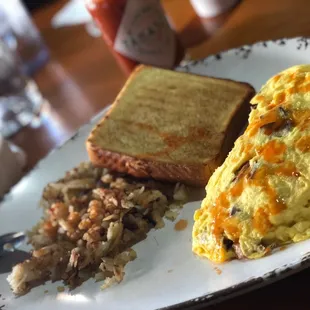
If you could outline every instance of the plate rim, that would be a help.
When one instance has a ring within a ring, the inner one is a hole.
[[[222,59],[223,55],[233,52],[235,52],[236,55],[239,54],[241,59],[247,59],[253,47],[258,47],[262,46],[268,49],[268,44],[275,44],[278,46],[285,46],[287,41],[293,42],[294,40],[296,43],[296,49],[301,50],[303,47],[303,50],[310,48],[310,37],[300,36],[295,37],[285,37],[277,39],[271,40],[261,40],[251,44],[246,44],[235,47],[230,49],[226,49],[217,53],[213,53],[204,58],[191,60],[183,60],[179,65],[174,68],[174,70],[179,70],[191,73],[190,72],[190,68],[198,65],[202,65],[207,66],[209,60],[214,61],[218,61]]]
[[[158,308],[157,310],[178,310],[182,309],[191,310],[198,310],[202,308],[207,306],[214,305],[221,302],[244,294],[266,286],[274,283],[280,280],[282,280],[303,270],[310,266],[310,252],[308,252],[302,256],[302,258],[298,262],[294,261],[292,263],[283,265],[259,277],[249,279],[236,285],[228,287],[227,288],[192,299],[173,305],[165,307]]]

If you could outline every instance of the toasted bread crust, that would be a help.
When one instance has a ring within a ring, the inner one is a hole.
[[[235,142],[235,141],[244,129],[247,122],[244,121],[248,119],[248,116],[251,109],[249,104],[251,100],[255,94],[255,90],[248,84],[242,83],[249,87],[249,91],[245,96],[241,105],[236,108],[234,115],[233,114],[225,133],[225,137],[219,155],[219,166],[223,163],[226,157],[233,147]]]
[[[91,162],[98,167],[104,167],[116,171],[129,174],[130,175],[141,178],[152,178],[165,181],[180,182],[195,186],[205,186],[208,180],[215,168],[213,163],[204,166],[200,165],[176,164],[167,163],[146,159],[140,159],[102,149],[87,142],[87,149]],[[217,168],[218,164],[215,165]]]
[[[93,130],[86,143],[88,153],[91,161],[94,165],[129,174],[136,177],[147,178],[151,177],[155,179],[176,182],[182,182],[190,185],[199,186],[205,186],[211,175],[218,166],[222,163],[233,146],[236,139],[246,124],[250,108],[249,101],[254,96],[255,91],[252,86],[246,83],[229,80],[225,81],[236,84],[244,89],[244,94],[239,103],[235,105],[234,109],[230,116],[230,119],[226,119],[227,125],[224,131],[213,133],[223,135],[221,145],[212,157],[196,163],[172,162],[167,162],[160,158],[150,158],[142,154],[139,156],[126,154],[126,149],[122,152],[113,151],[98,145],[95,140],[95,136],[100,129],[102,122],[109,119],[110,115],[121,99],[125,92],[128,86],[135,77],[145,66],[138,66],[130,77],[117,97],[111,108],[103,119]],[[188,73],[178,73],[186,75]]]

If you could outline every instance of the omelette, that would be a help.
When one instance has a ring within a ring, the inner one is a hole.
[[[275,247],[290,243],[304,240],[310,238],[310,65],[299,65],[290,68],[270,78],[250,102],[252,110],[249,116],[249,124],[243,135],[236,140],[234,147],[222,165],[214,172],[206,188],[207,195],[203,201],[200,209],[195,212],[193,232],[193,252],[214,262],[220,263],[233,258],[240,258],[254,259],[262,257],[267,254]]]

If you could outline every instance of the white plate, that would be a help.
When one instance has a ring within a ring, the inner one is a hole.
[[[7,309],[24,309],[67,310],[70,306],[76,309],[126,309],[143,310],[167,307],[183,308],[195,308],[266,284],[304,268],[309,265],[310,257],[308,253],[310,248],[310,240],[292,245],[284,251],[279,251],[267,257],[252,261],[232,261],[217,267],[222,271],[221,276],[210,261],[197,259],[191,252],[191,234],[193,211],[201,206],[199,202],[187,204],[179,217],[189,220],[189,226],[185,231],[177,232],[173,229],[174,223],[167,223],[166,227],[158,231],[151,231],[147,239],[135,246],[138,256],[134,262],[127,264],[125,280],[121,284],[100,292],[100,284],[90,280],[71,292],[58,293],[56,288],[61,283],[48,283],[44,286],[39,286],[23,297],[15,298],[12,294],[6,281],[8,273],[4,271],[13,256],[0,260],[0,304],[5,303]],[[222,53],[203,60],[183,65],[180,70],[249,82],[258,90],[269,77],[288,67],[310,61],[308,44],[310,40],[298,38],[273,42],[259,43]],[[42,211],[36,207],[45,183],[61,178],[64,172],[87,158],[84,142],[92,126],[91,124],[85,126],[70,140],[62,147],[55,151],[46,158],[7,195],[0,206],[0,234],[29,228],[39,220]]]

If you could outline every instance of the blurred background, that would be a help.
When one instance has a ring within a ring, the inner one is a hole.
[[[47,4],[54,2],[53,0],[43,0],[39,2],[41,3],[39,3],[36,1],[32,1],[24,0],[23,2],[27,8],[30,12],[38,8],[42,7]]]
[[[114,30],[118,29],[125,4],[132,0],[104,0],[112,9],[100,17],[93,0],[43,0],[39,1],[23,0],[0,0],[0,133],[10,142],[20,147],[24,152],[23,173],[28,171],[51,150],[60,145],[74,134],[76,130],[113,101],[133,67],[140,61],[128,61],[128,53],[122,56],[116,50]],[[310,24],[309,20],[310,4],[308,0],[151,0],[152,5],[162,7],[156,11],[159,19],[165,18],[169,23],[163,25],[172,38],[176,38],[176,52],[173,57],[170,67],[176,66],[183,61],[200,59],[227,49],[264,40],[277,39],[285,37],[306,36],[310,35]],[[117,12],[111,7],[118,4]],[[145,29],[151,34],[154,28]],[[145,34],[138,29],[143,38]]]

